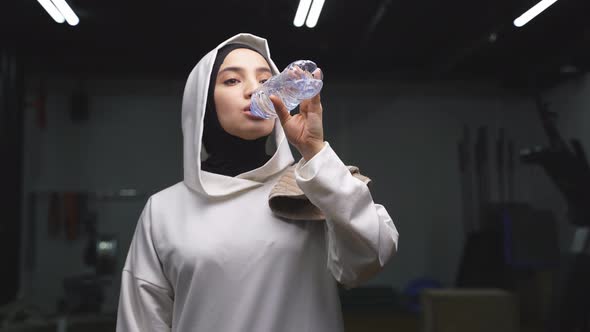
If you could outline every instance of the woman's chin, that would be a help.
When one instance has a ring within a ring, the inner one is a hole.
[[[255,140],[259,138],[267,136],[271,133],[273,128],[272,127],[268,128],[267,126],[261,127],[263,126],[253,126],[258,128],[249,128],[242,130],[238,133],[237,133],[233,135],[246,140]]]

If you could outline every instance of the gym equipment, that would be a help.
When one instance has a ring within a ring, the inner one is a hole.
[[[553,317],[550,327],[551,331],[567,332],[580,331],[590,331],[590,247],[589,243],[590,217],[590,167],[580,141],[576,139],[569,140],[571,147],[564,141],[555,125],[556,114],[549,111],[548,106],[537,93],[535,99],[539,116],[550,143],[544,147],[535,147],[531,149],[525,149],[520,152],[520,158],[523,163],[541,166],[565,198],[568,208],[568,217],[570,221],[576,228],[570,251],[561,262],[558,291],[554,300]]]

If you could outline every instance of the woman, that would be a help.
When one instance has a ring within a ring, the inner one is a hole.
[[[148,201],[141,215],[128,254],[123,273],[116,331],[181,331],[226,332],[241,331],[322,332],[343,331],[337,282],[348,288],[354,287],[376,274],[397,249],[398,233],[384,207],[373,202],[367,185],[352,174],[323,139],[322,108],[319,95],[302,103],[299,115],[291,116],[278,98],[272,98],[280,118],[273,120],[255,118],[248,110],[252,92],[278,70],[271,60],[266,40],[249,34],[239,34],[227,40],[201,59],[189,76],[183,98],[182,123],[184,142],[184,181],[153,195]],[[307,221],[306,215],[294,213],[289,219],[269,205],[269,197],[287,177],[291,169],[298,188],[322,217]],[[289,142],[299,150],[303,158],[294,167]]]

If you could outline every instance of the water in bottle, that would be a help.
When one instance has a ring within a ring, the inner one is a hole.
[[[299,105],[301,101],[312,97],[319,93],[323,85],[323,75],[321,71],[314,62],[307,60],[299,60],[292,63],[282,72],[278,75],[272,77],[268,80],[258,89],[252,94],[250,110],[253,115],[267,119],[277,117],[276,112],[270,99],[270,95],[276,95],[281,99],[288,110],[291,111]]]

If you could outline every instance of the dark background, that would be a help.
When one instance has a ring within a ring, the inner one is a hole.
[[[296,59],[314,59],[326,74],[322,98],[325,111],[326,138],[346,163],[357,165],[374,180],[374,200],[386,206],[400,232],[399,252],[378,276],[355,292],[342,292],[347,329],[365,325],[359,312],[378,312],[369,319],[379,324],[374,330],[414,331],[427,317],[412,306],[412,282],[425,279],[444,288],[457,287],[466,252],[465,218],[478,218],[480,194],[472,178],[471,193],[464,197],[457,145],[466,127],[472,137],[469,147],[473,159],[477,129],[485,125],[489,135],[487,161],[489,175],[486,202],[501,202],[505,195],[497,175],[495,143],[502,129],[515,146],[514,192],[510,201],[551,213],[555,228],[529,224],[530,232],[548,234],[547,241],[555,241],[560,257],[568,254],[576,228],[568,218],[566,201],[540,167],[519,162],[519,150],[548,143],[537,113],[534,94],[540,95],[558,115],[556,123],[564,138],[576,137],[588,147],[590,127],[590,2],[583,0],[560,0],[522,28],[514,27],[513,20],[537,2],[533,0],[326,1],[316,28],[294,27],[292,23],[298,0],[215,1],[68,1],[81,20],[79,25],[56,24],[35,0],[6,0],[0,10],[1,94],[0,124],[2,215],[0,222],[1,277],[0,282],[0,321],[6,319],[5,326],[50,321],[60,312],[72,313],[72,294],[66,294],[64,279],[96,273],[96,266],[87,263],[88,247],[94,239],[87,225],[95,225],[98,234],[118,240],[115,268],[99,280],[102,297],[100,311],[87,310],[109,331],[117,304],[120,272],[137,218],[149,195],[182,180],[181,102],[185,79],[198,60],[220,42],[242,31],[267,38],[273,59],[280,69]],[[512,282],[479,283],[478,288],[502,289],[517,300],[522,329],[546,331],[556,306],[563,269],[549,265],[510,272]],[[53,232],[49,222],[52,193],[87,193],[89,207],[73,236],[64,228]],[[504,265],[487,264],[496,281],[504,278]],[[480,271],[488,255],[474,257]],[[530,244],[525,231],[518,243]]]
[[[329,67],[331,76],[346,76],[349,72],[369,77],[393,74],[414,77],[436,78],[490,77],[508,80],[533,70],[553,74],[566,64],[588,68],[588,3],[583,1],[560,1],[522,29],[512,26],[513,20],[537,2],[528,0],[436,1],[365,1],[361,4],[351,1],[326,1],[319,24],[313,29],[293,27],[292,23],[298,1],[216,1],[210,2],[180,1],[124,1],[105,0],[98,2],[70,1],[82,23],[75,27],[55,23],[35,1],[8,1],[1,14],[2,38],[5,46],[16,47],[28,68],[74,74],[117,74],[184,77],[197,60],[213,46],[239,31],[263,35],[271,42],[273,55],[280,63],[311,54],[316,61]],[[496,34],[496,42],[490,42],[490,34]]]

